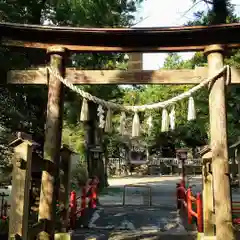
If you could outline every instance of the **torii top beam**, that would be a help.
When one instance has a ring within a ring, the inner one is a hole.
[[[53,45],[58,45],[66,48],[71,51],[90,52],[159,52],[194,51],[203,51],[207,45],[216,44],[220,44],[230,48],[240,48],[240,23],[205,26],[148,28],[84,28],[45,26],[8,23],[0,23],[0,32],[1,44],[16,47],[40,48],[45,49]]]

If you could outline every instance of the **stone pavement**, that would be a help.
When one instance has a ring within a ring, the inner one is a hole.
[[[146,177],[133,177],[109,179],[110,186],[109,189],[109,193],[99,197],[101,206],[93,213],[89,214],[90,216],[87,222],[88,228],[80,228],[81,222],[79,222],[79,228],[72,233],[72,240],[103,240],[107,239],[114,240],[134,240],[138,239],[159,240],[176,240],[191,240],[196,239],[196,232],[190,232],[186,231],[179,215],[176,209],[176,184],[181,178],[177,176],[148,176]],[[151,187],[152,191],[152,206],[143,206],[144,201],[143,192],[147,192],[147,188],[131,188],[127,189],[126,200],[126,206],[123,206],[123,193],[124,185],[128,184],[146,185]],[[196,185],[192,190],[196,193],[202,190],[202,181],[200,175],[192,179],[190,183]],[[232,192],[233,201],[240,201],[240,190]],[[111,191],[111,187],[116,190]]]
[[[184,228],[182,222],[176,209],[176,184],[179,180],[179,177],[165,177],[155,176],[157,177],[152,177],[116,179],[110,180],[110,186],[119,188],[119,192],[111,192],[99,197],[101,206],[93,213],[89,213],[90,217],[86,221],[78,222],[78,226],[83,225],[88,225],[88,228],[80,228],[72,233],[72,239],[77,240],[101,240],[110,239],[114,240],[127,239],[169,239],[196,239],[196,234],[187,232]],[[126,205],[122,206],[123,200],[123,186],[127,184],[145,184],[152,187],[152,206],[144,206],[143,192],[149,190],[142,188],[130,188],[127,190],[126,201]]]
[[[109,183],[110,185],[109,190],[109,194],[101,196],[99,198],[102,205],[122,205],[123,199],[124,186],[131,184],[143,186],[147,186],[151,187],[152,201],[152,205],[157,206],[161,206],[176,207],[176,183],[180,182],[180,177],[170,176],[150,176],[152,177],[146,176],[148,177],[139,177],[141,178],[131,177],[119,179],[109,179]],[[148,191],[148,189],[140,187],[139,188],[135,187],[126,189],[126,205],[141,205],[143,201],[142,197],[142,193]],[[111,192],[111,188],[119,188],[119,192]]]
[[[84,228],[76,230],[72,235],[72,239],[77,240],[77,239],[81,240],[94,239],[99,240],[112,239],[139,239],[137,238],[146,239],[150,237],[158,239],[159,235],[164,234],[165,237],[172,235],[176,240],[176,236],[182,235],[186,237],[182,239],[191,239],[192,235],[185,230],[183,226],[180,218],[176,209],[172,208],[149,207],[137,206],[115,206],[111,207],[104,207],[98,209],[93,213],[88,225],[88,229]]]

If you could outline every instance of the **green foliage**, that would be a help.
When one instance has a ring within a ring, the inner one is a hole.
[[[98,0],[94,1],[84,0],[67,1],[63,0],[20,0],[16,1],[6,0],[0,2],[0,11],[1,21],[37,24],[42,24],[47,22],[51,24],[85,27],[119,27],[132,25],[134,21],[134,14],[143,0],[120,1],[114,0]],[[10,133],[21,131],[32,133],[35,140],[43,142],[47,97],[47,88],[42,86],[5,86],[0,88],[0,98],[2,105],[0,111],[0,124],[7,132],[3,137],[3,147],[10,138]],[[130,105],[152,103],[168,99],[188,90],[191,86],[158,86],[150,85],[141,87],[135,86],[131,88],[123,89],[115,85],[98,85],[94,86],[80,86],[86,91],[103,99]],[[187,123],[187,101],[181,101],[176,107],[176,112],[177,130],[168,134],[170,139],[174,139],[177,146],[194,146],[204,144],[208,141],[208,89],[203,89],[196,94],[195,101],[198,119],[193,122]],[[83,127],[79,122],[79,117],[81,106],[81,97],[67,89],[65,93],[63,136],[63,143],[68,144],[77,152],[84,154],[83,147]],[[22,69],[34,66],[38,66],[46,63],[46,56],[44,51],[34,49],[14,50],[4,47],[0,47],[0,73],[3,82],[8,69]],[[66,65],[82,69],[128,69],[123,54],[101,54],[72,54]],[[228,91],[228,124],[230,141],[240,134],[238,126],[240,120],[239,87],[231,86]],[[166,58],[163,69],[193,69],[197,66],[205,66],[207,61],[205,56],[201,53],[196,53],[192,59],[184,61],[176,53],[172,53]],[[146,119],[148,115],[152,114],[154,122],[152,141],[160,139],[161,112],[154,111],[139,115],[144,129],[146,129]],[[208,25],[213,22],[213,17],[216,12],[215,7],[206,14],[200,11],[195,14],[195,21],[186,24],[190,25]],[[119,148],[119,140],[116,133],[116,129],[120,115],[115,115],[114,120],[115,131],[105,139],[113,148]],[[225,63],[233,66],[240,67],[240,51],[229,51]],[[239,18],[233,13],[233,6],[228,2],[228,15],[225,22],[238,22]],[[131,129],[132,116],[128,116],[127,127],[129,134]],[[1,151],[5,155],[4,150]]]
[[[12,155],[13,153],[11,148],[9,148],[7,140],[11,135],[11,133],[6,129],[2,127],[0,127],[0,183],[3,184],[9,184],[11,179],[10,178],[10,174],[12,170],[12,160],[11,162]]]
[[[45,22],[57,25],[62,25],[88,27],[118,27],[127,26],[133,24],[134,18],[134,14],[142,0],[121,1],[111,0],[100,0],[96,1],[82,0],[73,1],[57,0],[46,0],[30,1],[22,0],[14,1],[6,0],[0,2],[1,21],[35,24],[41,24]],[[42,142],[43,138],[46,113],[47,92],[47,88],[42,86],[5,86],[0,88],[0,97],[2,104],[0,119],[0,124],[13,132],[20,131],[28,132],[33,134],[35,139]],[[64,116],[63,142],[71,143],[71,147],[77,151],[82,151],[82,131],[78,121],[82,98],[66,89]],[[1,63],[0,70],[1,76],[5,76],[6,72],[10,69],[23,69],[28,67],[41,65],[46,62],[46,57],[45,52],[34,49],[13,50],[8,48],[2,47],[0,50],[0,59]],[[124,68],[126,64],[124,62],[122,54],[75,54],[71,55],[67,65],[84,69],[114,69],[117,67]],[[108,100],[121,98],[121,90],[116,86],[108,85],[110,86],[83,86],[85,90],[93,94]]]
[[[84,130],[82,124],[79,123],[78,125],[72,124],[67,123],[69,122],[64,121],[63,127],[62,138],[63,143],[64,143],[70,146],[72,150],[78,153],[84,154],[84,145],[83,147],[84,141]]]
[[[190,61],[183,61],[180,56],[176,53],[169,53],[164,62],[163,70],[164,69],[181,69],[185,68],[187,69],[192,68],[192,62]]]
[[[79,190],[79,187],[81,187],[85,185],[89,177],[88,174],[87,164],[82,162],[81,162],[72,170],[71,175],[71,181],[72,185],[71,188],[77,191]]]
[[[196,94],[195,99],[195,105],[197,113],[198,119],[192,122],[187,122],[187,115],[188,103],[187,99],[182,101],[178,102],[175,107],[176,111],[176,124],[177,128],[174,132],[170,132],[166,134],[161,133],[161,116],[162,112],[154,110],[146,112],[144,118],[146,120],[150,114],[153,118],[154,127],[152,131],[152,137],[151,141],[153,144],[156,140],[159,144],[163,144],[166,139],[161,137],[162,140],[160,142],[160,136],[164,135],[168,138],[170,137],[171,141],[174,142],[176,147],[185,147],[183,146],[194,147],[206,144],[207,142],[207,137],[206,130],[208,126],[208,106],[207,102],[208,96],[207,90],[203,89]],[[189,90],[193,86],[185,85],[169,85],[148,85],[141,91],[136,91],[135,89],[134,95],[138,100],[138,104],[150,104],[156,102],[164,101],[174,97],[180,94]],[[196,54],[191,60],[183,61],[180,56],[175,53],[171,53],[165,60],[164,64],[163,69],[182,69],[193,68],[197,65],[202,66],[204,61],[204,57],[200,54]],[[145,121],[144,123],[144,128],[147,128]],[[169,113],[171,110],[169,107]],[[130,91],[130,96],[132,94]]]
[[[169,140],[174,141],[176,146],[185,146],[192,147],[207,144],[209,140],[209,120],[208,97],[208,88],[202,89],[194,95],[195,105],[197,113],[197,120],[195,121],[187,122],[187,101],[182,101],[177,104],[176,109],[176,122],[177,128],[174,132],[170,132],[166,134],[160,133],[161,125],[161,112],[155,111],[147,112],[144,117],[141,113],[140,117],[142,121],[143,128],[146,129],[146,118],[151,114],[153,118],[154,124],[151,141],[161,144]],[[154,85],[148,85],[143,87],[140,92],[138,89],[132,89],[125,91],[124,102],[131,105],[142,104],[148,104],[166,100],[186,91],[192,87],[183,85],[179,86],[170,86],[162,85],[158,86]],[[239,117],[240,109],[239,101],[240,87],[238,86],[228,87],[227,98],[227,106],[229,141],[232,142],[240,135],[239,123],[240,119]],[[162,69],[193,69],[196,67],[207,66],[207,60],[203,53],[198,52],[189,60],[184,61],[177,53],[170,53],[165,60],[164,65]],[[215,8],[206,13],[202,12],[197,12],[195,15],[195,21],[187,23],[189,25],[208,25],[213,22]],[[235,50],[233,51],[229,51],[225,59],[225,64],[228,64],[232,66],[239,67],[240,57],[239,50]],[[233,13],[234,7],[228,2],[228,14],[226,22],[238,22],[239,18]]]
[[[125,26],[133,23],[134,18],[133,14],[137,11],[138,6],[142,1],[136,0],[126,1],[106,0],[108,1],[103,0],[91,1],[87,0],[65,1],[57,1],[57,4],[52,3],[46,14],[51,20],[54,24],[67,25],[79,26],[92,27],[114,27]]]
[[[214,1],[203,0],[203,2],[205,2],[208,7],[209,11],[205,15],[204,11],[196,11],[198,12],[194,13],[195,19],[196,20],[188,22],[188,25],[203,25],[207,26],[211,24],[227,23],[231,23],[238,22],[239,18],[234,13],[234,6],[235,5],[231,4],[230,0],[212,0]],[[197,4],[200,1],[193,0],[193,3]]]

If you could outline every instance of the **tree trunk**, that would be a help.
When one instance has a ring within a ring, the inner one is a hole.
[[[227,4],[227,0],[213,0],[213,12],[214,16],[212,20],[212,24],[217,24],[226,23],[226,20],[228,15]]]

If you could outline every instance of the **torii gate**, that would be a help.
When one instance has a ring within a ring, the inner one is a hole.
[[[19,47],[39,48],[46,49],[50,57],[50,65],[61,75],[69,79],[76,84],[149,84],[153,83],[164,84],[197,84],[207,76],[212,76],[223,67],[223,52],[225,48],[240,48],[240,24],[227,24],[211,26],[178,27],[164,28],[122,29],[94,29],[63,27],[40,26],[0,23],[0,29],[1,43],[6,46]],[[64,65],[64,56],[67,51],[74,52],[165,52],[188,51],[204,51],[208,58],[208,68],[197,68],[193,70],[147,71],[85,71],[66,69]],[[43,173],[42,180],[42,189],[39,211],[39,219],[48,219],[48,225],[44,239],[53,239],[54,229],[54,215],[52,211],[52,206],[55,193],[54,180],[56,173],[53,169],[58,168],[61,142],[61,133],[63,98],[63,84],[52,76],[47,79],[47,71],[30,70],[26,71],[9,71],[7,78],[9,84],[49,84],[44,152],[44,158],[49,161],[49,167]],[[222,80],[214,81],[210,88],[209,102],[212,161],[214,185],[216,227],[217,240],[234,239],[232,225],[230,187],[229,180],[226,118],[225,87],[224,76]],[[240,71],[232,68],[232,83],[240,84]]]

